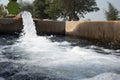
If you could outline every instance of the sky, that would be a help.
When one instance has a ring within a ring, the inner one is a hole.
[[[116,9],[120,11],[120,0],[96,0],[97,4],[100,9],[98,12],[94,12],[88,13],[89,14],[85,15],[85,18],[81,20],[88,20],[86,19],[95,20],[107,20],[105,18],[105,14],[104,13],[106,9],[107,11],[108,7],[108,2],[112,3],[112,5],[116,8],[118,8]]]
[[[94,20],[107,20],[105,18],[104,11],[107,10],[108,6],[108,2],[112,3],[112,5],[120,11],[120,0],[96,0],[97,4],[100,9],[98,12],[94,12],[88,13],[89,14],[85,15],[85,18],[80,19],[83,20],[89,20],[87,19]],[[8,1],[9,0],[0,0],[0,4],[2,4],[7,5]],[[21,0],[24,1],[32,2],[35,0]]]

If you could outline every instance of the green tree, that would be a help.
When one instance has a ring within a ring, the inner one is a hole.
[[[108,9],[109,10],[105,11],[105,15],[107,20],[119,20],[119,11],[110,3],[108,3]]]
[[[98,11],[99,9],[97,6],[96,2],[94,1],[96,0],[51,0],[47,1],[49,2],[49,7],[47,7],[46,13],[50,15],[48,16],[54,17],[58,16],[56,17],[62,17],[66,19],[67,20],[78,20],[82,17],[85,17],[83,16],[89,12]]]
[[[0,6],[0,18],[4,18],[7,14],[7,12],[5,8],[5,6],[1,5]]]
[[[45,11],[45,13],[49,15],[49,17],[53,18],[51,19],[56,19],[62,16],[61,14],[63,10],[61,6],[57,3],[59,3],[59,0],[53,0],[55,1],[51,0],[46,0],[46,4],[49,6],[46,6]]]
[[[15,15],[18,14],[19,8],[19,4],[18,6],[17,0],[9,0],[9,4],[8,2],[7,7],[9,14]]]
[[[34,4],[33,9],[34,9],[34,13],[33,17],[37,18],[46,19],[44,18],[49,18],[49,15],[45,13],[45,8],[49,5],[46,4],[46,0],[34,0],[33,6]]]

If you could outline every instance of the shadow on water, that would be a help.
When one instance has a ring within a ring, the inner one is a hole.
[[[12,62],[0,62],[0,77],[2,77],[6,80],[67,80],[69,79],[59,78],[55,78],[55,76],[53,75],[51,76],[47,74],[43,73],[36,73],[38,72],[34,73],[33,71],[30,70],[32,69],[29,70],[27,65],[27,69],[26,67],[25,69],[26,65],[25,67],[23,64],[20,64]],[[35,67],[36,66],[32,67],[35,68]]]
[[[55,41],[59,42],[63,42],[66,41],[72,44],[70,45],[72,46],[76,46],[83,47],[87,49],[92,49],[96,52],[102,54],[113,54],[119,56],[120,56],[120,44],[119,43],[115,44],[114,44],[111,42],[103,42],[95,40],[82,39],[78,38],[72,38],[74,37],[70,38],[72,37],[57,36],[53,36],[50,38],[52,42],[57,42]]]
[[[0,35],[0,49],[1,47],[0,51],[1,49],[1,54],[2,54],[4,58],[13,59],[19,59],[20,57],[18,54],[17,56],[18,52],[16,55],[16,51],[18,50],[13,50],[12,47],[16,42],[18,38],[18,36],[16,35]]]
[[[16,40],[16,38],[17,40],[19,36],[15,35],[0,35],[0,46],[11,45],[13,45]]]

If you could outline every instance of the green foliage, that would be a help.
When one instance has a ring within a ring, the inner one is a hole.
[[[19,8],[19,6],[17,2],[13,0],[14,1],[11,0],[10,1],[7,6],[7,7],[9,14],[15,15],[18,14]]]
[[[97,6],[96,2],[94,1],[96,0],[49,0],[49,7],[47,8],[47,12],[50,16],[51,14],[51,13],[58,17],[62,17],[68,20],[78,20],[82,17],[85,17],[83,16],[89,12],[98,11],[99,9]],[[55,12],[55,13],[52,12],[56,11]],[[52,8],[55,7],[57,8]],[[58,14],[57,12],[58,10]]]
[[[119,11],[110,3],[108,3],[108,11],[105,11],[105,15],[107,20],[119,20]]]
[[[32,15],[36,18],[41,18],[42,19],[49,18],[48,14],[45,13],[45,8],[49,5],[46,4],[46,0],[35,0],[33,4],[34,4],[34,8],[33,6],[34,11],[34,15]]]
[[[54,2],[51,0],[46,0],[46,4],[48,5],[45,9],[45,13],[49,15],[49,17],[53,18],[51,19],[56,19],[61,16],[62,9],[58,4],[58,0],[55,0]]]
[[[5,8],[5,6],[1,5],[0,6],[0,18],[4,18],[7,14],[7,12]]]
[[[37,18],[49,18],[56,19],[60,17],[65,19],[66,20],[78,20],[82,17],[85,17],[83,16],[89,12],[96,11],[97,11],[100,9],[98,8],[96,3],[95,0],[35,0],[34,3],[34,14],[35,12],[34,16]]]

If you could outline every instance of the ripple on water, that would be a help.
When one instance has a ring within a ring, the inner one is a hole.
[[[6,80],[4,78],[0,77],[0,80]]]
[[[81,79],[84,80],[120,80],[120,74],[112,73],[104,73],[99,75],[98,75],[92,78],[86,79]]]

